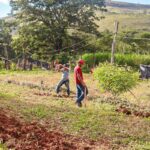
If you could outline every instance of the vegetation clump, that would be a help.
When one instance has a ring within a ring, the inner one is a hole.
[[[95,79],[97,79],[101,88],[106,91],[108,91],[115,95],[118,95],[129,90],[137,85],[139,76],[139,74],[134,72],[131,70],[130,69],[128,70],[123,67],[119,67],[111,64],[106,63],[99,66],[99,67],[95,69],[94,74]]]
[[[115,55],[115,61],[117,65],[125,66],[129,66],[135,69],[139,69],[139,65],[142,64],[149,65],[150,63],[150,57],[149,55],[145,55],[131,54],[122,54],[118,53],[116,54]],[[111,54],[109,53],[101,53],[99,52],[94,54],[92,53],[87,53],[83,55],[83,59],[85,60],[88,66],[88,68],[92,67],[93,66],[93,62],[94,62],[96,66],[97,65],[100,63],[107,62],[107,61],[109,62],[111,58]]]

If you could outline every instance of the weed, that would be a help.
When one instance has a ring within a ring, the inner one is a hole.
[[[40,119],[44,118],[48,115],[48,111],[46,107],[42,106],[34,106],[36,107],[29,108],[24,111],[24,113],[30,115],[28,116],[32,115],[32,116]]]

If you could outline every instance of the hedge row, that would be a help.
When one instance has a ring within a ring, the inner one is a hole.
[[[150,55],[145,55],[129,54],[116,54],[115,57],[115,63],[122,66],[126,66],[124,65],[130,66],[136,69],[138,69],[140,64],[150,65]],[[110,62],[111,56],[111,54],[107,53],[95,53],[97,54],[88,53],[83,55],[83,59],[86,61],[88,68],[91,68],[94,64],[95,62],[95,65],[98,65],[99,63]]]

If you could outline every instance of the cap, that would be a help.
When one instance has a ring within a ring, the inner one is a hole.
[[[84,60],[79,60],[78,63],[83,65],[85,62]]]

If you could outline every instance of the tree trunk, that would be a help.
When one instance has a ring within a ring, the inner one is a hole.
[[[8,59],[8,50],[6,44],[4,47],[5,62],[5,68],[6,70],[10,70],[10,63]]]
[[[23,60],[23,70],[24,70],[28,69],[26,68],[27,62],[27,58],[25,54],[24,53]]]

